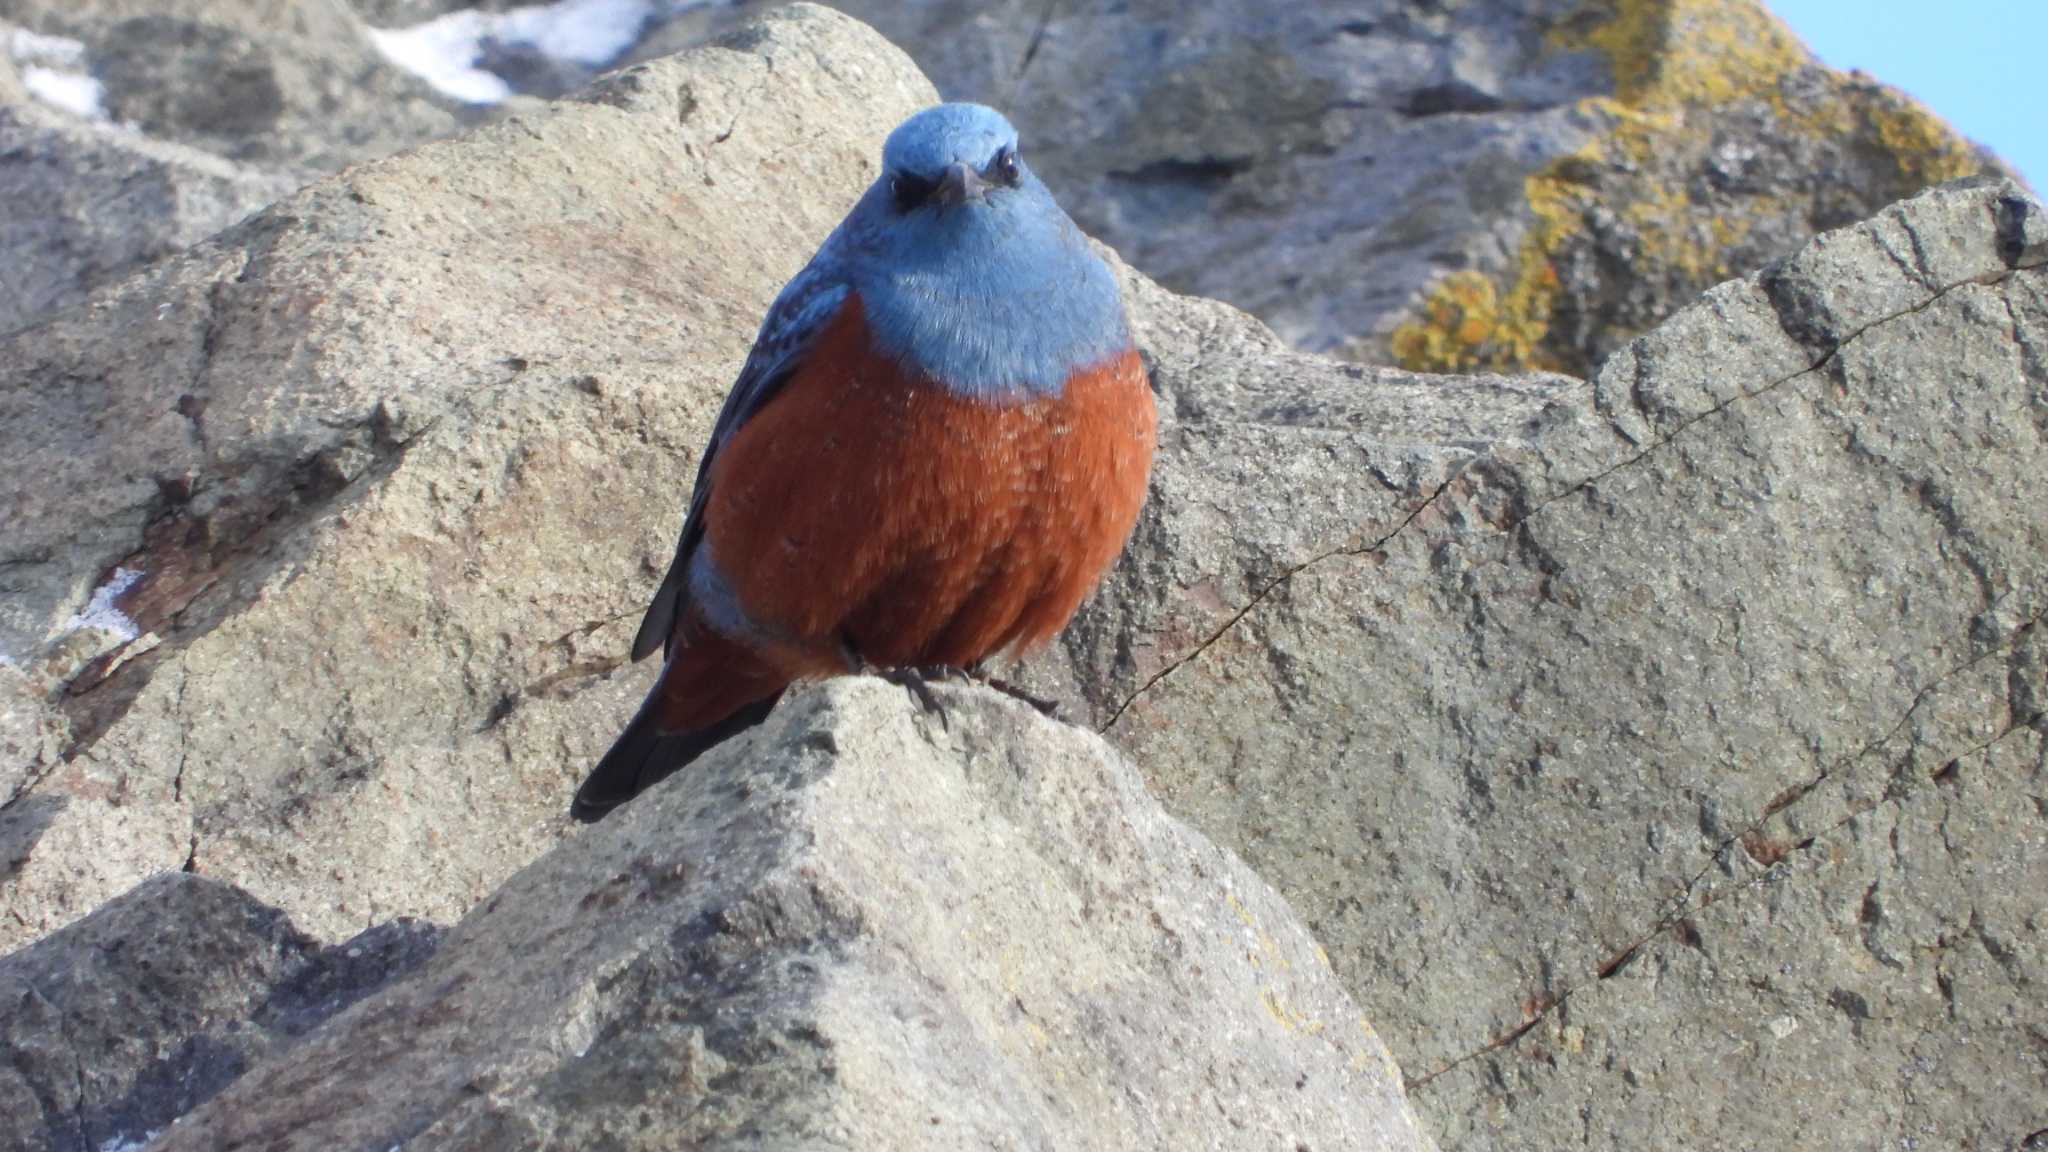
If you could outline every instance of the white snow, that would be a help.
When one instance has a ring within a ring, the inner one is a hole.
[[[112,634],[124,643],[139,638],[139,629],[135,621],[115,607],[115,601],[145,575],[142,571],[117,567],[106,583],[96,589],[86,609],[67,620],[65,631],[95,629]]]
[[[100,1146],[98,1152],[140,1152],[159,1132],[151,1131],[135,1140],[131,1141],[125,1140],[117,1136],[109,1139]]]
[[[510,86],[497,75],[477,66],[486,42],[533,48],[553,60],[591,67],[609,64],[633,44],[656,9],[655,0],[558,0],[553,4],[530,5],[493,13],[466,8],[408,28],[368,30],[372,42],[390,61],[417,75],[448,96],[471,103],[497,103],[511,94]]]
[[[8,48],[13,59],[21,65],[21,79],[30,94],[39,100],[91,120],[105,120],[102,85],[85,71],[85,47],[80,41],[15,29],[8,38]]]
[[[78,69],[84,66],[84,45],[79,40],[39,34],[25,29],[15,29],[9,39],[10,53],[17,62],[41,64],[61,68]]]
[[[102,105],[103,88],[99,81],[83,73],[63,72],[37,65],[26,65],[20,73],[24,87],[36,98],[86,119],[95,120],[104,119],[106,114]]]

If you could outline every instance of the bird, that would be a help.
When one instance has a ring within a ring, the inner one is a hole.
[[[1126,547],[1146,499],[1157,436],[1157,408],[1115,275],[1022,157],[1017,130],[999,111],[974,103],[945,103],[914,113],[885,138],[880,174],[770,307],[703,449],[675,555],[633,639],[634,661],[661,650],[664,666],[643,704],[574,794],[572,817],[594,822],[719,742],[762,721],[792,683],[868,671],[910,670],[919,691],[923,670],[971,670],[1041,648],[1058,634]]]

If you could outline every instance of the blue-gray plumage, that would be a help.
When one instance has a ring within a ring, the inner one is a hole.
[[[579,790],[573,812],[591,820],[721,739],[760,720],[792,681],[877,667],[971,667],[1051,642],[1127,541],[1144,499],[1156,432],[1156,406],[1111,272],[1019,155],[1016,130],[991,108],[952,103],[913,115],[885,141],[882,173],[771,308],[706,446],[676,557],[634,641],[635,659],[662,647],[668,660],[646,704]]]
[[[949,102],[913,115],[891,133],[883,148],[883,171],[802,271],[785,286],[765,316],[754,346],[722,408],[701,462],[676,559],[636,635],[632,653],[637,660],[668,644],[679,598],[692,578],[688,559],[700,539],[711,464],[729,438],[779,390],[812,341],[853,293],[859,296],[879,349],[918,374],[961,394],[1001,403],[1057,394],[1074,372],[1127,349],[1132,343],[1115,277],[1021,156],[1017,131],[1000,112],[979,104]],[[940,202],[948,177],[980,182],[973,206]],[[904,203],[904,193],[921,185],[928,191],[917,203]]]
[[[947,104],[912,117],[889,137],[883,153],[884,172],[839,230],[844,252],[834,255],[865,303],[870,324],[882,349],[949,388],[992,400],[1023,389],[1055,394],[1074,371],[1130,346],[1115,278],[1019,154],[1016,130],[999,113],[978,104]],[[954,165],[976,179],[994,183],[1004,158],[1015,159],[1013,186],[966,211],[955,205],[928,203],[908,213],[896,210],[891,184],[903,179],[943,182]]]

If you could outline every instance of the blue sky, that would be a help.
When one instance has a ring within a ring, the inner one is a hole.
[[[1968,136],[1987,145],[2022,172],[2038,192],[2048,192],[2048,94],[2040,52],[2048,42],[2048,0],[1764,0],[1827,63],[1839,69],[1857,68],[1912,94]]]

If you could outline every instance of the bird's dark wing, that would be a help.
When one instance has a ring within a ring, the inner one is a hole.
[[[703,513],[709,495],[712,463],[725,443],[780,390],[802,361],[816,337],[844,305],[851,291],[830,257],[834,246],[829,242],[817,259],[786,286],[769,310],[743,369],[726,399],[699,464],[692,497],[674,559],[637,632],[630,654],[637,661],[661,646],[665,656],[687,583],[689,560],[703,532]]]

